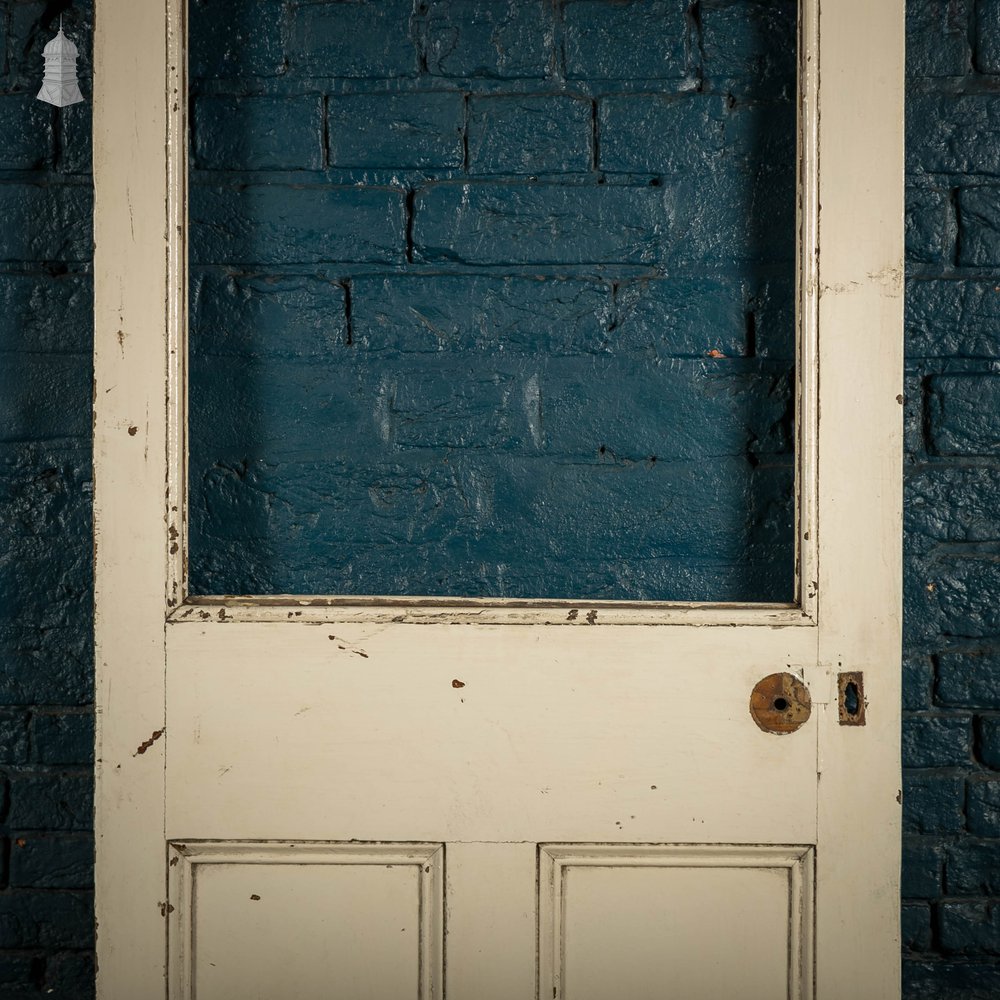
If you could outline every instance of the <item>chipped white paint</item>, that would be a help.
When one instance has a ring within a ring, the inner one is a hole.
[[[779,606],[313,598],[187,598],[185,576],[186,98],[182,0],[99,0],[95,57],[96,309],[95,511],[97,542],[99,996],[104,1000],[165,999],[169,925],[172,996],[225,997],[248,969],[261,977],[297,968],[304,997],[324,979],[326,945],[367,982],[356,995],[435,996],[441,959],[451,998],[526,1000],[570,984],[641,997],[659,968],[650,928],[663,921],[682,934],[674,963],[692,998],[729,982],[740,946],[731,923],[709,943],[714,980],[684,965],[706,936],[691,930],[736,903],[756,943],[738,977],[742,996],[789,995],[822,1000],[898,998],[898,747],[901,446],[902,86],[902,1],[805,0],[802,55],[798,392],[798,584],[795,604]],[[776,737],[758,730],[748,712],[749,691],[762,676],[786,669],[802,676],[812,695],[813,714],[799,732]],[[864,672],[868,725],[838,725],[837,674]],[[377,867],[416,850],[430,852],[422,875]],[[425,936],[414,953],[405,944],[398,913],[416,914]],[[234,981],[200,967],[198,955],[223,957]],[[351,924],[337,908],[338,884],[353,903]],[[349,947],[354,924],[368,928],[360,945]],[[318,881],[298,877],[315,864]]]

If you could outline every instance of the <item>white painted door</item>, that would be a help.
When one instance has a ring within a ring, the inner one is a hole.
[[[99,987],[101,998],[235,998],[485,1000],[648,998],[892,998],[898,996],[898,759],[902,221],[902,0],[804,0],[801,48],[797,601],[778,606],[467,601],[189,598],[184,591],[185,122],[183,4],[178,0],[99,0],[95,70],[96,242],[96,433]]]

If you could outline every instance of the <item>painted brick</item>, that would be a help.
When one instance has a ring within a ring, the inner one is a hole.
[[[204,96],[195,100],[192,126],[195,163],[198,168],[213,170],[314,170],[323,167],[323,103],[321,95],[236,97]]]
[[[304,2],[291,5],[290,69],[294,72],[312,76],[338,78],[387,78],[413,76],[418,72],[417,50],[410,32],[410,18],[413,11],[411,0],[359,0],[352,2]]]
[[[977,718],[977,731],[976,736],[977,756],[981,763],[994,770],[1000,770],[1000,717],[988,715]]]
[[[10,805],[7,816],[7,825],[17,832],[34,830],[59,831],[91,831],[93,821],[93,780],[91,774],[14,773],[9,780]]]
[[[904,513],[908,544],[932,546],[941,543],[980,543],[1000,540],[1000,470],[990,466],[948,466],[936,464],[923,467],[907,477]]]
[[[961,280],[909,280],[906,290],[906,347],[908,358],[999,358],[1000,353],[1000,287],[996,280],[975,280],[964,276]]]
[[[60,128],[57,137],[56,167],[61,175],[89,175],[92,170],[93,151],[92,136],[92,115],[90,102],[86,102],[59,109]]]
[[[32,718],[32,746],[34,759],[37,763],[49,765],[58,764],[92,764],[94,754],[94,716],[89,713],[35,713]]]
[[[588,171],[592,166],[593,118],[591,100],[566,95],[494,96],[473,97],[470,102],[468,144],[469,171],[474,174],[529,174]]]
[[[7,354],[0,368],[0,442],[26,441],[35,438],[78,437],[84,440],[90,432],[90,416],[91,388],[88,368],[85,359],[62,355]]]
[[[1000,591],[1000,563],[995,562],[992,556],[969,556],[939,563],[935,581],[934,595],[943,618],[942,623],[945,633],[955,637],[979,638],[1000,632],[1000,608],[994,596]]]
[[[955,833],[964,829],[963,803],[964,799],[964,781],[960,776],[930,772],[910,772],[903,775],[903,828],[905,833],[926,834]]]
[[[619,310],[614,337],[615,350],[652,350],[659,356],[682,357],[704,357],[715,351],[729,358],[753,354],[764,357],[790,358],[794,356],[794,290],[792,281],[777,281],[757,284],[741,278],[701,278],[647,279],[620,284],[617,295]]]
[[[992,1000],[1000,994],[1000,965],[965,962],[954,963],[941,961],[903,962],[903,995],[909,1000]]]
[[[39,963],[33,955],[21,953],[0,953],[0,988],[5,990],[5,996],[11,996],[11,991],[20,987],[24,987],[33,981],[36,967]],[[0,29],[0,42],[3,42],[3,31]]]
[[[972,720],[968,716],[912,717],[903,719],[902,750],[903,766],[910,768],[929,768],[970,765],[972,761]]]
[[[933,661],[926,655],[911,654],[903,657],[902,707],[904,711],[919,711],[929,708],[931,704],[934,675]]]
[[[193,81],[201,78],[246,80],[258,77],[275,77],[285,72],[286,62],[283,32],[288,4],[282,0],[260,0],[252,5],[233,0],[194,0],[189,7],[189,71]]]
[[[43,352],[56,351],[81,354],[79,378],[84,383],[89,382],[89,354],[92,348],[92,283],[89,275],[75,274],[52,275],[47,273],[21,274],[0,274],[0,352]]]
[[[965,75],[970,67],[970,54],[968,20],[972,0],[948,0],[947,4],[939,0],[909,0],[906,4],[906,67],[908,76],[940,77]]]
[[[549,185],[500,186],[482,185],[440,185],[417,192],[414,241],[421,258],[428,261],[462,260],[479,263],[652,263],[662,254],[663,239],[670,226],[670,208],[661,189],[645,187],[568,187]]]
[[[715,178],[683,178],[671,187],[515,185],[440,185],[417,192],[414,242],[422,261],[462,261],[485,264],[516,263],[555,264],[584,263],[691,264],[752,259],[789,260],[793,249],[793,201],[781,198],[783,185],[759,177],[753,190]]]
[[[905,249],[907,262],[913,264],[925,263],[938,264],[951,263],[954,257],[958,228],[951,192],[947,190],[922,187],[908,184],[906,189],[905,210]]]
[[[612,304],[611,285],[601,281],[558,278],[536,278],[437,275],[423,277],[405,276],[356,278],[352,283],[352,327],[355,342],[369,351],[397,351],[407,353],[462,351],[537,353],[546,356],[610,352],[618,347],[611,343]]]
[[[1000,265],[1000,188],[992,186],[962,188],[958,195],[959,231],[959,247],[958,266],[991,267]]]
[[[995,838],[1000,834],[1000,780],[972,780],[968,782],[967,801],[968,830],[976,836]]]
[[[200,231],[191,244],[194,263],[237,263],[258,266],[275,263],[309,263],[344,260],[364,262],[402,262],[405,257],[405,227],[404,196],[401,191],[378,188],[287,187],[274,185],[250,185],[238,189],[196,186],[191,189],[190,225]]]
[[[793,274],[795,238],[795,179],[791,164],[779,161],[734,184],[729,168],[722,163],[708,175],[689,173],[663,187],[670,191],[674,221],[669,247],[662,255],[662,262],[685,268],[741,267],[760,268],[779,264],[787,275]]]
[[[23,445],[0,445],[0,539],[11,540],[28,537],[58,539],[63,546],[72,547],[87,535],[89,517],[86,509],[90,475],[89,443],[82,440],[72,446],[39,448]]]
[[[904,951],[911,951],[922,952],[931,950],[933,939],[931,928],[931,907],[925,904],[908,904],[901,907],[901,938]]]
[[[1000,710],[1000,653],[995,649],[988,648],[965,652],[948,652],[939,654],[937,658],[937,674],[936,699],[942,704],[955,707],[977,707]]]
[[[906,168],[909,173],[931,172],[968,175],[981,174],[993,175],[1000,174],[1000,109],[993,95],[974,94],[961,96],[949,95],[910,96],[906,106],[907,149]]]
[[[325,358],[347,342],[346,291],[342,285],[319,277],[240,274],[212,270],[193,272],[191,279],[191,363],[196,366],[203,359],[221,355]]]
[[[922,456],[925,450],[924,432],[925,416],[925,401],[924,380],[921,376],[904,375],[904,402],[903,423],[904,451],[911,462]]]
[[[479,0],[429,0],[426,13],[419,18],[427,69],[431,74],[449,77],[538,78],[546,75],[553,58],[552,6],[542,0],[520,0],[516,3],[484,4]]]
[[[975,26],[975,61],[977,70],[989,74],[1000,74],[1000,2],[996,0],[977,0]]]
[[[948,896],[1000,896],[1000,841],[977,841],[969,839],[963,839],[948,846],[946,856],[947,890]]]
[[[0,184],[0,217],[5,221],[0,230],[0,261],[45,261],[80,262],[88,260],[92,253],[92,191],[82,185],[51,187],[22,184]]]
[[[904,613],[903,618],[904,644],[911,646],[926,646],[940,641],[940,636],[944,626],[944,616],[940,606],[938,587],[940,579],[947,570],[933,555],[922,555],[916,545],[911,547],[904,571],[903,588]]]
[[[339,550],[336,563],[314,557],[308,565],[296,567],[294,575],[275,560],[275,546],[260,542],[219,544],[203,556],[204,566],[197,569],[198,593],[219,593],[226,580],[248,581],[234,590],[245,594],[288,593],[288,581],[305,581],[307,593],[330,592],[330,580],[344,580],[337,592],[363,595],[412,593],[414,578],[422,579],[422,592],[442,596],[498,596],[522,599],[543,598],[614,599],[637,600],[676,599],[748,601],[764,594],[767,601],[789,601],[791,593],[791,573],[777,569],[771,560],[729,563],[712,560],[697,560],[688,556],[623,564],[621,560],[583,562],[570,566],[565,559],[538,559],[530,572],[523,572],[523,550],[513,572],[498,579],[483,560],[479,541],[458,539],[445,550],[448,560],[444,562],[435,552],[421,552],[419,561],[409,552],[403,561],[395,547],[379,553],[378,566],[372,560],[370,546]]]
[[[0,893],[0,938],[8,948],[92,948],[94,941],[93,918],[93,894],[86,892],[58,892],[17,890]]]
[[[773,82],[784,84],[790,96],[794,94],[796,76],[797,44],[797,3],[791,0],[744,0],[744,2],[718,5],[706,3],[700,5],[702,67],[704,76],[709,79],[742,78],[740,90],[759,89]]]
[[[84,705],[93,700],[93,662],[92,641],[85,613],[68,626],[50,628],[38,626],[11,625],[0,623],[0,705],[26,705],[43,704]]]
[[[90,953],[77,953],[67,952],[54,957],[46,963],[45,992],[58,1000],[92,1000],[95,995],[95,956]]]
[[[666,460],[745,455],[751,443],[762,453],[785,450],[784,425],[789,404],[788,386],[773,377],[703,368],[700,362],[670,370],[636,372],[634,362],[616,357],[497,358],[472,370],[462,355],[410,355],[398,364],[370,371],[364,357],[328,365],[276,360],[265,366],[237,359],[219,359],[214,372],[192,372],[192,425],[210,431],[216,457],[267,457],[301,461],[321,459],[327,453],[349,455],[367,443],[373,448],[473,448],[594,458],[601,447],[624,460]],[[606,386],[615,406],[600,405],[594,386]],[[628,383],[631,392],[623,399],[616,387]]]
[[[217,467],[194,479],[199,502],[193,503],[192,528],[212,541],[195,549],[192,577],[202,591],[216,578],[264,583],[264,592],[287,590],[289,579],[304,577],[317,587],[350,593],[407,593],[415,566],[432,593],[504,594],[522,596],[618,593],[654,597],[682,592],[711,593],[712,585],[727,593],[765,585],[765,592],[788,593],[791,576],[791,552],[787,551],[787,580],[771,565],[763,579],[746,569],[749,547],[773,543],[767,525],[737,535],[703,532],[702,525],[717,509],[734,503],[765,508],[769,496],[791,517],[791,470],[754,470],[742,459],[713,463],[627,463],[595,455],[596,461],[546,467],[531,459],[496,460],[480,453],[438,455],[420,451],[412,457],[354,468],[314,462],[294,467],[259,464],[226,474]],[[587,560],[567,560],[560,555],[574,546],[587,552]],[[487,566],[497,559],[509,567],[498,582]],[[282,484],[283,504],[267,503],[277,484]],[[668,509],[679,516],[652,518],[649,513]],[[378,566],[369,558],[373,546],[380,547]],[[533,562],[526,564],[523,552],[533,552]],[[256,538],[268,539],[263,550]]]
[[[932,899],[941,895],[944,863],[944,847],[938,837],[918,837],[906,835],[903,837],[902,858],[901,894],[903,899]]]
[[[991,955],[1000,954],[1000,907],[984,902],[945,902],[939,906],[940,937],[942,948],[946,954]]]
[[[461,168],[464,161],[464,140],[465,112],[463,95],[456,92],[409,94],[358,94],[331,96],[328,100],[330,164],[337,167],[432,168]]]
[[[688,17],[686,0],[629,0],[611,4],[603,0],[572,0],[564,5],[564,46],[567,77],[571,79],[599,80],[660,79],[682,82],[693,76],[695,57],[694,26]]]
[[[720,157],[729,157],[724,166],[732,177],[747,174],[754,164],[786,162],[792,170],[795,139],[795,109],[792,103],[732,104],[722,96],[695,94],[673,95],[610,95],[599,101],[600,169],[613,172],[648,172],[658,174],[673,174],[719,168]]]
[[[937,453],[941,455],[1000,455],[1000,378],[992,375],[937,376],[930,383],[929,411],[931,440]]]
[[[42,168],[51,162],[54,152],[53,125],[53,111],[51,107],[34,99],[34,94],[0,94],[0,132],[5,138],[0,150],[0,170],[34,170]]]
[[[28,716],[23,713],[0,712],[0,763],[7,764],[21,764],[27,761],[28,751]]]
[[[94,842],[89,834],[46,834],[18,833],[11,845],[9,882],[12,887],[59,889],[89,889],[93,887]]]

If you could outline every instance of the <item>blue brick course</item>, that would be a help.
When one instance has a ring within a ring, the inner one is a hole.
[[[958,194],[957,207],[959,217],[958,234],[959,243],[958,262],[959,266],[978,267],[1000,267],[1000,187],[984,185],[960,189]]]
[[[694,77],[697,43],[686,0],[632,0],[611,4],[603,0],[570,0],[563,9],[566,74],[569,79],[606,80],[661,79],[675,82],[678,86]]]
[[[461,168],[464,161],[465,102],[462,94],[456,92],[401,94],[358,94],[334,96],[328,99],[329,156],[331,165],[338,167],[431,168]]]
[[[47,832],[40,834],[19,830],[10,847],[9,868],[9,885],[14,888],[61,889],[90,889],[93,882],[94,843],[90,834],[61,834]]]
[[[908,0],[906,7],[906,49],[907,71],[911,79],[963,76],[970,70],[971,55],[969,40],[969,16],[974,0],[950,0],[944,4],[939,0]],[[980,0],[980,17],[984,5]]]
[[[903,828],[905,833],[924,834],[959,833],[964,827],[965,822],[964,807],[965,783],[961,774],[913,771],[904,774],[903,801]]]
[[[474,174],[497,174],[518,175],[585,172],[593,166],[593,106],[589,99],[559,94],[538,96],[491,96],[473,97],[470,102],[468,137],[469,171]]]
[[[191,128],[195,165],[200,169],[271,170],[319,169],[324,166],[323,136],[324,132],[322,95],[233,97],[203,96],[195,102]]]
[[[273,263],[315,263],[331,261],[398,262],[404,261],[405,225],[402,191],[376,188],[283,187],[260,184],[232,188],[193,186],[190,202],[190,225],[200,233],[191,250],[195,263],[226,263],[258,266]]]
[[[1000,318],[1000,288],[995,279],[976,280],[972,278],[941,280],[930,278],[908,281],[906,296],[906,343],[908,356],[912,359],[941,358],[995,358],[1000,356],[1000,338],[996,333]]]
[[[981,73],[994,75],[1000,74],[1000,3],[996,0],[977,0],[974,37],[976,67]]]
[[[955,707],[978,707],[989,710],[1000,710],[1000,649],[978,649],[967,652],[942,653],[937,658],[937,682],[936,697],[940,704]]]
[[[203,333],[192,356],[192,364],[197,365],[208,359],[224,355],[325,358],[347,339],[345,308],[347,291],[344,285],[313,275],[240,274],[216,269],[195,272],[191,278],[191,312],[193,325]]]
[[[938,376],[930,381],[930,441],[937,454],[947,456],[961,455],[988,456],[1000,454],[1000,378],[987,375]]]
[[[971,833],[979,837],[990,838],[997,838],[1000,827],[1000,780],[990,778],[973,780],[969,782],[967,794],[967,806],[968,828]]]
[[[972,758],[972,720],[967,716],[912,716],[904,720],[902,738],[903,766],[909,768],[931,768],[969,765]]]
[[[389,78],[415,75],[418,69],[418,52],[409,27],[414,5],[408,0],[361,0],[357,2],[312,2],[292,3],[289,13],[288,44],[290,72],[303,75],[338,78]],[[285,19],[278,15],[277,30],[284,28]]]
[[[943,265],[950,264],[954,261],[958,227],[952,193],[949,189],[921,187],[912,184],[907,186],[905,218],[906,261],[911,264],[930,264]]]
[[[477,0],[430,0],[423,11],[414,18],[416,31],[422,43],[424,60],[429,74],[446,77],[490,77],[510,79],[543,77],[554,67],[552,6],[544,0],[521,0],[517,3],[485,4]]]
[[[4,141],[0,150],[0,170],[35,170],[50,166],[54,156],[53,113],[45,104],[34,100],[34,95],[24,94],[2,94],[0,98],[0,134],[4,134]]]

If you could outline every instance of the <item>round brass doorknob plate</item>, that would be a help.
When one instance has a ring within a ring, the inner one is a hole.
[[[750,713],[757,726],[765,732],[780,735],[796,732],[809,718],[811,713],[811,697],[805,684],[791,673],[784,672],[769,675],[758,682],[753,689],[750,699]]]

